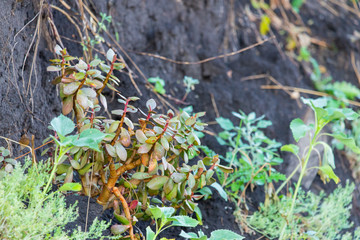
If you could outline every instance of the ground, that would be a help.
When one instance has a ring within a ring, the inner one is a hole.
[[[185,93],[185,88],[182,83],[183,76],[189,76],[199,79],[200,83],[186,100],[187,105],[193,105],[195,111],[206,111],[205,122],[213,122],[218,113],[221,116],[233,119],[231,112],[241,110],[248,114],[253,111],[260,115],[264,115],[274,123],[266,132],[268,136],[284,144],[294,142],[288,128],[291,119],[304,116],[306,109],[282,90],[262,90],[261,85],[272,83],[266,78],[243,81],[246,77],[262,74],[270,75],[283,85],[309,89],[314,88],[306,65],[296,62],[284,52],[285,38],[275,30],[276,40],[271,39],[261,45],[236,55],[218,59],[201,64],[177,64],[148,55],[138,54],[144,52],[163,56],[170,59],[193,62],[235,51],[268,38],[259,35],[257,24],[250,20],[246,12],[250,5],[249,1],[218,1],[212,0],[190,1],[154,1],[132,0],[117,3],[117,1],[90,1],[89,7],[97,14],[103,12],[113,16],[112,26],[108,26],[111,32],[118,33],[120,44],[130,56],[123,56],[128,62],[130,57],[141,70],[146,78],[159,76],[166,81],[165,90],[173,98],[181,99]],[[46,72],[48,60],[54,57],[51,48],[55,41],[46,26],[49,22],[44,21],[40,36],[33,39],[38,18],[34,18],[39,10],[38,1],[23,0],[25,1],[5,1],[0,10],[0,18],[4,27],[0,29],[1,68],[0,73],[0,135],[17,140],[26,132],[35,135],[35,145],[40,145],[42,140],[50,134],[47,128],[49,121],[60,113],[60,103],[55,86],[51,84],[53,74]],[[300,16],[309,28],[313,37],[326,42],[329,47],[314,45],[310,48],[313,56],[325,67],[335,80],[340,80],[358,84],[350,59],[351,51],[358,60],[360,56],[360,42],[351,40],[360,22],[359,17],[338,5],[330,5],[339,14],[336,16],[317,1],[307,1],[301,9]],[[226,228],[241,233],[231,212],[236,208],[232,203],[223,201],[216,193],[210,200],[198,202],[204,216],[203,232],[207,233],[219,228]],[[81,47],[75,42],[80,40],[75,29],[63,14],[45,6],[44,11],[56,26],[64,44],[72,55],[81,55]],[[344,184],[348,178],[352,180],[349,163],[339,151],[336,155],[337,165],[336,172]],[[135,81],[139,87],[142,99],[156,98],[155,94],[145,86],[146,81],[133,64],[129,64],[136,74]],[[121,81],[119,88],[122,94],[127,96],[140,95],[126,74],[118,74]],[[259,188],[248,194],[251,205],[255,210],[263,198],[263,190]],[[360,200],[354,197],[351,221],[360,227]],[[325,185],[317,177],[310,190],[331,192],[336,186],[332,183]],[[214,137],[206,136],[203,143],[221,154],[227,151],[217,144]],[[103,211],[91,199],[90,204],[90,219]],[[75,198],[80,199],[80,210],[87,206],[87,199],[73,195],[69,199]],[[176,109],[186,106],[173,100],[166,98]],[[284,172],[291,167],[286,160],[279,170]],[[210,125],[206,130],[216,132],[220,130],[217,125]],[[102,218],[107,219],[111,218],[111,213],[103,212]],[[354,196],[360,195],[360,190],[357,184]],[[57,0],[48,3],[63,7]],[[82,212],[78,223],[83,223],[84,216]],[[175,228],[172,233],[176,237],[179,231]],[[248,240],[258,236],[247,236]],[[34,58],[36,68],[32,68]],[[77,10],[75,3],[72,7]]]

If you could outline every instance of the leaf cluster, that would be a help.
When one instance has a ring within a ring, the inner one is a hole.
[[[113,70],[120,70],[123,65],[112,50],[107,51],[107,60],[112,63],[108,66],[102,61],[96,59],[88,63],[68,55],[66,49],[57,48],[56,52],[60,55],[60,59],[55,59],[48,70],[61,72],[59,76],[53,82],[60,85],[60,94],[63,104],[63,115],[51,120],[51,129],[55,131],[53,138],[56,144],[54,159],[56,170],[57,180],[65,184],[74,182],[74,175],[80,175],[83,194],[94,196],[99,196],[97,202],[106,206],[113,206],[118,218],[123,218],[123,229],[128,229],[131,233],[131,227],[137,220],[150,218],[149,211],[146,211],[151,201],[169,205],[180,210],[181,214],[198,212],[195,201],[203,196],[195,193],[197,190],[215,182],[213,175],[217,167],[229,172],[229,168],[219,165],[217,155],[200,159],[194,165],[189,165],[189,160],[198,154],[198,147],[202,143],[196,133],[203,130],[206,125],[198,120],[206,113],[201,112],[190,115],[184,111],[176,116],[171,110],[164,114],[156,114],[156,102],[152,98],[146,102],[147,111],[143,112],[133,105],[140,98],[136,97],[125,97],[119,94],[119,108],[110,112],[114,115],[118,115],[119,120],[109,119],[95,114],[100,110],[99,97],[103,106],[107,109],[106,99],[101,93],[105,86],[116,91],[108,82],[119,82],[113,74]],[[129,114],[139,113],[143,116],[137,117],[137,121],[130,120]],[[63,116],[72,113],[75,118],[76,125],[70,118]],[[115,196],[121,201],[121,207],[113,201]],[[71,186],[67,184],[67,189],[73,190],[78,188],[78,185]],[[79,60],[77,64],[72,65],[71,61]]]

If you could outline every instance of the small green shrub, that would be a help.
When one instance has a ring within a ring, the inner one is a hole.
[[[102,232],[109,227],[110,223],[106,223],[102,221],[95,220],[87,232],[84,232],[79,229],[71,233],[65,230],[65,225],[74,221],[78,216],[75,204],[67,208],[64,198],[60,192],[54,192],[44,191],[46,184],[50,177],[49,171],[51,171],[50,165],[40,162],[36,165],[30,167],[30,161],[26,160],[25,166],[21,167],[20,164],[16,164],[12,172],[4,175],[0,177],[0,239],[27,239],[31,240],[56,239],[76,239],[81,240],[85,239],[102,238]]]
[[[219,132],[217,139],[220,144],[229,147],[225,157],[221,157],[228,165],[229,167],[234,168],[234,172],[229,174],[218,172],[219,179],[223,186],[229,190],[229,194],[235,198],[239,198],[239,191],[244,191],[249,184],[261,186],[274,181],[285,180],[285,176],[275,170],[272,166],[281,164],[283,161],[277,153],[281,144],[267,137],[262,130],[273,124],[269,121],[264,119],[264,115],[257,118],[255,113],[246,114],[241,111],[238,113],[233,111],[233,115],[240,120],[237,126],[232,123],[229,119],[223,118],[217,118],[216,120],[220,126],[225,131]]]

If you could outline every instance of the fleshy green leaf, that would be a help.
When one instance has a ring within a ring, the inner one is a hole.
[[[173,216],[172,218],[176,220],[172,224],[173,226],[190,227],[196,227],[199,223],[198,221],[194,219],[187,216]]]
[[[146,240],[155,240],[155,234],[151,229],[149,225],[146,229]]]
[[[217,118],[216,117],[216,122],[219,124],[222,129],[229,131],[235,128],[234,127],[234,126],[232,122],[228,119],[221,117]]]
[[[66,183],[60,187],[59,190],[60,191],[81,191],[82,187],[80,183]]]
[[[353,151],[354,153],[359,154],[360,154],[360,149],[356,144],[353,138],[349,138],[341,134],[328,134],[333,137],[342,143],[347,147]]]
[[[167,182],[169,178],[166,176],[158,176],[160,177],[156,177],[151,180],[147,183],[147,187],[153,190],[158,190]]]
[[[210,237],[209,240],[240,240],[245,238],[236,233],[229,230],[223,229],[219,229],[221,230],[216,230],[212,232]]]
[[[50,124],[51,124],[52,128],[56,131],[59,136],[65,136],[70,133],[74,130],[75,126],[74,122],[69,118],[61,114],[60,116],[53,119]]]
[[[228,200],[228,198],[227,194],[224,189],[219,183],[215,182],[212,184],[210,185],[215,188],[218,192],[221,197],[226,201]]]
[[[292,120],[290,124],[290,127],[294,138],[296,142],[297,142],[306,135],[306,134],[311,128],[304,123],[302,119],[297,118],[293,120]]]
[[[76,146],[81,147],[87,147],[99,152],[100,152],[99,145],[100,143],[107,135],[103,133],[100,130],[92,128],[91,129],[87,129],[80,133],[80,135],[79,139],[76,140],[72,143]]]
[[[292,153],[296,155],[298,155],[299,151],[299,147],[297,145],[291,144],[287,144],[289,145],[283,145],[280,150],[283,151],[291,152]]]

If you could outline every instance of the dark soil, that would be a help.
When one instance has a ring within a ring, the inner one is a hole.
[[[268,74],[284,85],[309,89],[313,88],[306,65],[302,65],[293,61],[281,50],[286,43],[285,38],[276,32],[277,42],[269,41],[260,46],[234,56],[219,59],[202,64],[184,65],[176,64],[156,58],[137,54],[138,51],[156,54],[181,61],[196,61],[241,49],[257,42],[259,38],[258,25],[250,20],[244,12],[250,1],[223,1],[205,0],[193,1],[141,0],[107,1],[90,1],[89,7],[97,14],[104,12],[112,16],[114,24],[108,27],[113,32],[117,31],[119,35],[119,42],[147,77],[162,77],[166,82],[165,90],[174,98],[181,99],[185,93],[185,89],[181,81],[185,75],[201,80],[185,102],[193,106],[195,111],[207,111],[205,121],[210,122],[215,120],[216,112],[210,96],[213,96],[221,116],[235,120],[230,113],[240,109],[247,113],[254,111],[259,115],[264,115],[274,123],[266,132],[268,136],[285,144],[293,141],[288,127],[291,120],[304,114],[306,110],[282,90],[262,90],[260,86],[271,82],[264,79],[241,81],[245,77],[260,74]],[[0,30],[0,135],[19,140],[24,131],[35,135],[37,147],[48,134],[47,126],[51,119],[60,113],[60,104],[56,89],[50,82],[54,76],[46,71],[49,59],[54,58],[51,49],[55,41],[48,32],[49,28],[43,27],[36,58],[36,72],[28,83],[34,52],[34,46],[30,49],[28,61],[23,65],[24,58],[31,43],[37,20],[32,22],[28,26],[18,33],[38,12],[37,1],[11,1],[1,0],[0,17],[3,26]],[[336,17],[316,1],[307,1],[299,13],[304,22],[314,21],[310,27],[313,37],[325,41],[331,47],[327,48],[315,46],[311,48],[312,55],[325,67],[335,80],[348,81],[358,85],[357,79],[350,61],[350,53],[354,52],[356,59],[360,58],[360,41],[352,42],[350,37],[359,27],[359,18],[337,6],[332,6],[340,15]],[[200,227],[207,235],[215,229],[224,228],[241,233],[232,213],[235,209],[234,204],[224,201],[215,191],[213,197],[209,200],[198,202],[204,217],[204,225]],[[60,35],[78,41],[80,40],[74,27],[62,14],[54,10],[49,11]],[[339,153],[337,159],[336,173],[345,184],[347,178],[353,181],[347,160]],[[83,227],[85,220],[88,198],[71,194],[68,198],[69,203],[79,200],[80,215],[77,223]],[[103,212],[94,200],[90,200],[89,222],[97,216],[105,220],[113,219],[110,211]],[[127,96],[139,95],[126,74],[120,74],[120,91]],[[354,194],[352,218],[356,226],[360,226],[360,202],[359,197],[360,189],[358,185]],[[247,194],[250,205],[254,211],[264,198],[263,190],[258,188]],[[156,98],[155,94],[145,87],[145,81],[136,70],[137,77],[135,80],[142,93],[141,99]],[[337,186],[332,183],[325,185],[317,177],[310,191],[318,191],[322,189],[330,193]],[[220,153],[225,152],[212,136],[206,136],[202,143]],[[78,44],[63,38],[63,42],[72,55],[81,55],[81,49]],[[174,228],[165,234],[176,238],[181,230]],[[283,173],[290,167],[286,160],[279,168]],[[210,125],[207,130],[215,132],[221,130],[215,125]],[[177,109],[185,106],[168,99]],[[247,239],[256,239],[260,236],[245,235]],[[58,1],[49,1],[49,3],[62,7]],[[139,228],[145,234],[145,225]],[[108,108],[116,108],[115,102]],[[76,12],[77,8],[74,3],[72,6]],[[22,67],[24,71],[24,79],[22,79]],[[129,66],[135,71],[134,65]],[[15,147],[14,152],[19,153]]]

